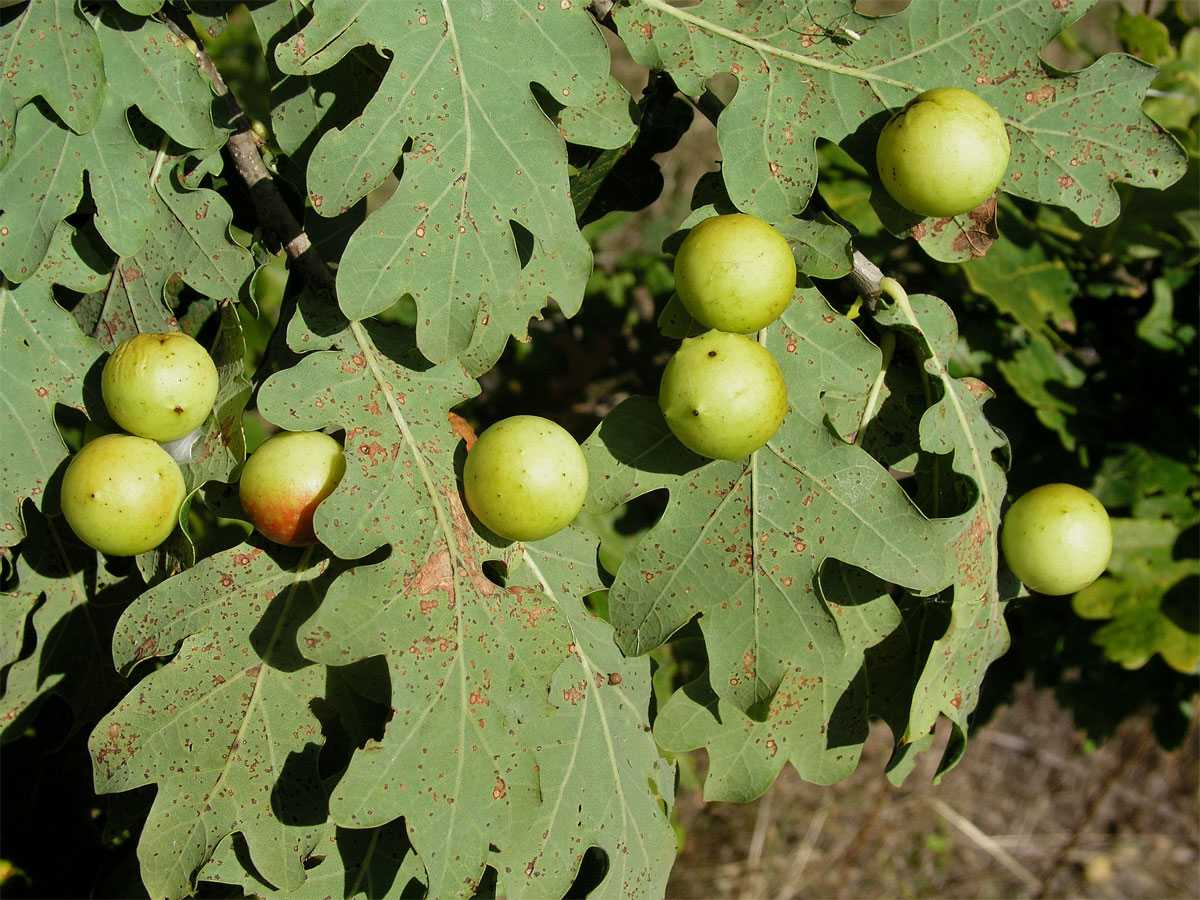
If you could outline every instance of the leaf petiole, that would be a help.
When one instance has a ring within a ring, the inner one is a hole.
[[[882,359],[880,370],[873,383],[854,440],[854,445],[859,447],[863,445],[868,427],[878,408],[879,398],[895,348],[895,336],[891,329],[883,332],[880,344]]]

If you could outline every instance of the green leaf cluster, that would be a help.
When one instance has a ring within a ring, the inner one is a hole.
[[[60,741],[88,765],[108,818],[107,847],[136,848],[137,888],[156,898],[227,889],[262,896],[662,896],[677,840],[671,821],[680,755],[707,750],[706,797],[747,800],[765,791],[787,762],[812,782],[831,783],[855,770],[872,719],[887,722],[896,744],[887,775],[901,781],[943,716],[953,727],[939,773],[962,756],[988,671],[1009,647],[1008,606],[1019,592],[996,554],[1001,512],[1009,489],[1062,459],[1020,455],[1032,436],[1090,460],[1105,503],[1126,510],[1110,575],[1074,601],[1106,653],[1128,666],[1157,653],[1181,670],[1195,664],[1195,624],[1178,601],[1194,584],[1195,458],[1112,441],[1078,423],[1101,372],[1125,375],[1139,360],[1120,356],[1093,308],[1147,298],[1120,337],[1147,354],[1187,366],[1197,345],[1185,298],[1200,229],[1178,186],[1195,173],[1194,34],[1130,20],[1119,33],[1151,62],[1110,53],[1073,72],[1049,68],[1039,54],[1089,3],[932,0],[872,18],[846,0],[622,2],[601,22],[586,3],[495,0],[481,4],[272,0],[231,8],[201,0],[28,0],[0,11],[0,367],[8,386],[0,461],[1,741]],[[597,266],[593,246],[622,214],[653,202],[666,183],[659,161],[692,124],[692,106],[716,120],[719,153],[676,222],[648,226],[669,253],[698,219],[734,208],[766,218],[790,240],[801,275],[789,310],[757,336],[787,376],[790,414],[768,446],[738,462],[702,460],[673,439],[651,395],[673,342],[686,332],[657,241]],[[217,405],[184,467],[190,497],[169,543],[134,560],[106,559],[78,543],[59,515],[57,485],[86,428],[110,429],[96,385],[105,354],[130,333],[183,329],[210,347],[221,377]],[[892,108],[942,83],[972,88],[999,109],[1013,135],[1014,161],[995,205],[956,220],[911,221],[873,179],[870,147]],[[582,440],[592,479],[585,515],[559,534],[529,545],[488,540],[463,506],[458,477],[475,428],[513,412],[553,412]],[[289,551],[250,533],[235,497],[247,446],[278,429],[327,431],[345,444],[347,475],[315,514],[318,547]],[[860,249],[910,282],[853,305],[844,288]],[[638,98],[613,74],[615,46],[626,47],[646,88]]]

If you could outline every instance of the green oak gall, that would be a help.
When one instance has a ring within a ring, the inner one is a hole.
[[[280,432],[267,439],[251,454],[242,471],[239,486],[239,495],[244,510],[255,528],[267,538],[282,545],[294,547],[308,546],[317,543],[313,521],[317,506],[333,492],[345,473],[346,464],[342,446],[333,438],[321,432]]]
[[[923,216],[949,217],[969,212],[991,196],[1005,175],[1010,157],[1010,144],[1003,120],[992,106],[968,90],[946,86],[918,94],[886,123],[876,146],[876,166],[886,191],[902,206]]]
[[[1001,548],[1006,562],[1017,578],[1033,591],[1050,595],[1073,594],[1095,581],[1107,568],[1112,548],[1112,533],[1110,519],[1103,505],[1087,491],[1069,484],[1053,483],[1034,488],[1016,500],[1004,515],[1000,539]]]
[[[191,337],[181,332],[169,332],[159,334],[143,333],[122,341],[109,357],[103,368],[101,383],[103,400],[110,415],[119,426],[132,434],[162,442],[168,442],[187,435],[203,423],[214,405],[219,381],[215,364],[206,350]]]
[[[125,434],[105,434],[90,440],[71,460],[64,474],[61,489],[61,507],[69,526],[83,542],[104,553],[117,556],[134,556],[157,548],[174,530],[186,492],[184,477],[178,465],[166,451],[150,439]]]
[[[665,368],[660,385],[659,403],[670,429],[683,444],[698,454],[713,458],[736,460],[762,447],[777,431],[788,411],[787,387],[779,367],[771,353],[756,341],[743,335],[710,330],[699,336],[685,339]]]
[[[795,260],[786,239],[768,223],[756,217],[738,213],[707,218],[692,228],[678,250],[674,265],[676,291],[681,302],[695,320],[707,328],[739,333],[755,332],[773,322],[786,308],[794,293],[797,272]]]
[[[533,415],[517,415],[496,422],[480,434],[466,457],[463,473],[463,487],[467,505],[482,524],[500,537],[516,541],[534,541],[550,536],[568,525],[580,511],[588,490],[588,467],[580,446],[570,433],[553,421]]]

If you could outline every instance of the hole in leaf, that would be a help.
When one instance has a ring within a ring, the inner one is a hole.
[[[308,743],[299,751],[290,752],[271,791],[271,808],[276,818],[281,824],[289,826],[314,826],[325,822],[329,814],[327,798],[324,791],[319,788],[318,761],[321,749],[316,743]]]
[[[605,621],[610,621],[608,607],[608,590],[601,590],[586,595],[583,599],[585,607],[590,613]]]
[[[520,223],[514,220],[509,220],[509,225],[512,231],[515,245],[518,255],[519,264],[522,269],[530,262],[535,245],[535,239],[532,233]]]
[[[531,82],[528,87],[534,99],[545,115],[553,122],[557,123],[560,112],[565,108],[563,104],[557,101],[547,88],[536,82]]]
[[[54,411],[55,424],[70,453],[76,452],[82,447],[85,437],[85,431],[88,421],[84,414],[77,409],[60,404],[56,404]]]
[[[24,14],[25,10],[24,5],[6,5],[0,9],[0,26],[6,26],[19,16]]]
[[[364,872],[370,871],[371,889],[365,896],[382,897],[420,898],[426,895],[425,887],[415,878],[410,879],[398,893],[394,883],[398,872],[402,870],[404,860],[415,852],[408,838],[403,817],[399,817],[377,827],[367,829],[337,828],[335,845],[345,872],[344,889],[340,892],[334,892],[336,896],[363,896],[362,878]]]
[[[471,895],[472,900],[493,900],[497,896],[496,892],[498,880],[498,874],[496,869],[491,866],[486,866],[482,877],[474,894]]]
[[[324,781],[347,767],[354,752],[372,740],[381,741],[387,724],[393,714],[390,702],[390,684],[387,664],[383,656],[376,656],[346,666],[330,667],[325,698],[314,698],[310,703],[310,709],[320,722],[325,741],[318,758],[318,775]]]
[[[948,518],[960,515],[970,509],[977,502],[978,492],[974,481],[953,470],[953,456],[949,454],[932,454],[922,451],[918,454],[914,477],[900,480],[901,486],[921,511],[929,518]]]
[[[726,106],[732,101],[738,90],[738,78],[729,72],[719,72],[708,79],[705,86]]]
[[[621,564],[641,538],[661,517],[668,500],[668,492],[663,488],[633,499],[608,512],[594,517],[594,527],[598,529],[601,539],[598,555],[598,560],[603,571],[609,576],[615,576]],[[607,614],[598,613],[603,619]]]
[[[508,571],[507,566],[497,560],[485,560],[482,564],[481,568],[485,577],[494,584],[500,587],[506,587],[507,583]]]
[[[609,862],[608,857],[604,850],[596,846],[591,846],[584,853],[576,877],[566,892],[565,897],[586,897],[602,883],[609,870]]]
[[[390,307],[381,312],[376,316],[380,321],[402,325],[409,328],[415,327],[418,316],[418,311],[415,299],[410,293],[405,293]]]
[[[665,489],[657,489],[632,500],[622,506],[622,513],[613,524],[618,534],[629,535],[639,534],[657,523],[666,509],[670,493]]]

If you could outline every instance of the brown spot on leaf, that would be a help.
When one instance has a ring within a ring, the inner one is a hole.
[[[1040,104],[1046,102],[1054,102],[1056,95],[1056,89],[1051,85],[1046,85],[1035,91],[1030,91],[1025,94],[1025,99],[1027,103]]]
[[[452,591],[453,575],[449,552],[443,548],[425,562],[419,570],[413,583],[420,595],[424,596],[436,590]]]
[[[474,428],[467,420],[457,413],[452,412],[448,412],[447,417],[453,432],[465,441],[467,452],[470,452],[477,438]]]
[[[982,257],[998,238],[996,219],[997,204],[994,195],[967,214],[969,223],[952,242],[952,249],[958,253],[969,251],[972,257]]]
[[[157,646],[157,637],[151,636],[146,639],[135,651],[135,659],[140,660],[152,655]]]
[[[563,691],[563,696],[565,700],[573,705],[575,705],[585,697],[582,691],[583,682],[580,682],[578,686],[574,686]]]
[[[753,677],[755,670],[756,657],[753,651],[747,651],[742,658],[741,665],[743,672],[747,677]]]

